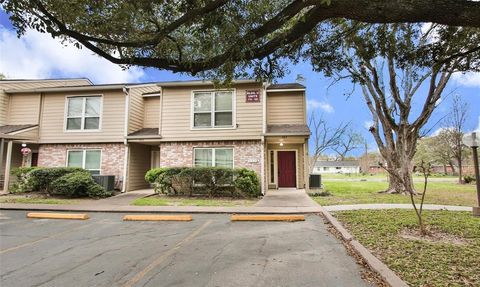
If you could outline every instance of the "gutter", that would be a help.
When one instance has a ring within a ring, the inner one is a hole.
[[[94,85],[90,86],[86,86],[64,87],[41,88],[29,89],[9,89],[4,91],[9,94],[26,93],[33,93],[56,92],[64,92],[87,91],[94,91],[117,90],[121,90],[125,88],[125,85]]]
[[[262,136],[310,136],[311,133],[309,132],[307,133],[263,133]]]

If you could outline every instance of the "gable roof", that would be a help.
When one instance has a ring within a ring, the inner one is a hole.
[[[267,129],[265,135],[310,135],[310,131],[307,125],[303,124],[276,124],[272,125],[267,125]]]
[[[297,83],[283,83],[279,84],[272,84],[267,87],[267,91],[270,90],[291,90],[289,89],[298,90],[305,90],[306,87],[304,85]]]
[[[6,134],[17,132],[26,129],[30,128],[35,127],[38,125],[36,124],[24,124],[20,125],[8,125],[0,126],[0,133],[5,134]]]

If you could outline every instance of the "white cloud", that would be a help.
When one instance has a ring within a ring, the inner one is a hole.
[[[323,101],[313,100],[307,100],[307,103],[308,109],[312,110],[316,109],[320,109],[325,112],[328,113],[332,113],[334,112],[334,108],[328,103]]]
[[[452,75],[452,79],[458,84],[463,86],[472,87],[480,87],[480,73],[478,72],[469,72],[465,73],[456,73]]]
[[[49,34],[44,34],[33,30],[29,30],[19,39],[16,35],[15,31],[9,30],[0,25],[0,49],[1,53],[0,62],[0,72],[4,74],[9,78],[30,78],[75,77],[86,77],[97,83],[111,83],[134,82],[138,81],[144,74],[143,70],[137,67],[133,67],[127,70],[123,70],[120,66],[112,63],[107,60],[96,55],[86,48],[78,49],[71,45],[66,46],[60,43],[60,41],[52,38]]]

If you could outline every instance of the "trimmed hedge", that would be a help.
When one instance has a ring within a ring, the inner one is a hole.
[[[96,183],[89,172],[75,172],[66,174],[58,178],[51,183],[51,194],[55,195],[59,195],[69,197],[84,197],[101,198],[111,196],[112,192],[106,190],[101,186]]]
[[[69,197],[94,197],[94,198],[111,196],[113,193],[105,191],[103,187],[95,183],[89,171],[80,168],[60,167],[49,168],[41,167],[23,167],[12,170],[12,174],[16,176],[17,180],[12,187],[12,192],[31,192],[35,191],[44,192],[53,195],[59,195]]]
[[[219,167],[174,167],[170,168],[156,168],[148,171],[145,176],[145,180],[153,185],[155,192],[170,195],[186,195],[191,196],[194,194],[202,194],[210,196],[254,197],[260,195],[260,182],[258,177],[254,171],[243,168],[239,169],[235,169]]]

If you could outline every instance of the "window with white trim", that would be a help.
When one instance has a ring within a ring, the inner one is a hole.
[[[275,183],[275,164],[274,159],[275,161],[274,151],[270,151],[270,183]]]
[[[233,95],[233,91],[214,91],[210,92],[194,92],[193,97],[193,128],[218,128],[233,127],[233,101],[234,103]]]
[[[65,129],[69,131],[76,130],[96,130],[100,129],[101,98],[101,96],[88,96],[86,97],[68,97],[67,100],[66,123]]]
[[[194,148],[194,166],[199,167],[222,167],[233,168],[233,148]]]
[[[93,174],[100,174],[101,166],[101,150],[87,149],[89,150],[67,150],[67,167],[79,167],[85,169],[89,171]]]

